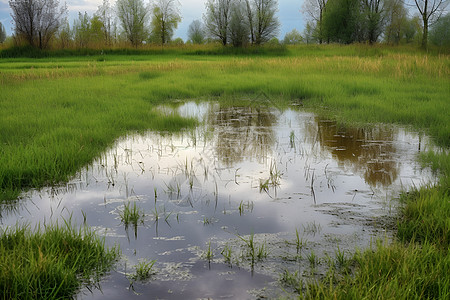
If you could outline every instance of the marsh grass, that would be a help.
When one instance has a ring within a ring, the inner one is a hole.
[[[135,271],[132,275],[131,273],[129,277],[132,281],[137,281],[135,280],[141,281],[149,279],[151,276],[156,274],[156,269],[155,271],[154,265],[156,262],[156,260],[151,260],[143,259],[138,262],[134,267]]]
[[[121,222],[125,225],[126,229],[130,224],[134,226],[135,229],[139,224],[143,224],[144,222],[145,217],[145,213],[143,209],[139,208],[134,200],[132,205],[130,200],[128,202],[124,204],[123,209],[119,213],[121,220]]]
[[[106,248],[104,240],[96,235],[89,227],[82,227],[76,230],[68,221],[64,225],[40,226],[32,230],[27,226],[19,226],[2,230],[0,238],[0,298],[5,299],[59,299],[73,297],[83,284],[95,284],[99,279],[112,265],[118,257],[118,248]]]

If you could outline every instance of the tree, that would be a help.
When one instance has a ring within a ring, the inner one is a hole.
[[[47,48],[51,39],[54,37],[62,23],[67,10],[66,6],[60,6],[58,0],[10,0],[9,4],[12,11],[11,15],[15,26],[15,33],[17,37],[23,39],[30,45],[34,47],[39,47],[40,49]]]
[[[255,44],[259,45],[270,40],[277,35],[280,27],[280,24],[276,15],[278,8],[278,0],[253,0],[253,7],[255,19],[254,20],[254,26]]]
[[[404,34],[404,29],[406,25],[408,17],[407,16],[407,11],[403,4],[402,0],[387,0],[385,4],[385,28],[384,37],[386,42],[392,44],[399,44]]]
[[[174,31],[177,27],[179,22],[181,21],[181,17],[179,9],[180,3],[175,0],[158,0],[154,5],[152,12],[152,19],[151,23],[152,35],[152,40],[156,41],[162,45],[170,41],[173,35]]]
[[[446,14],[446,15],[441,17],[431,28],[430,33],[430,41],[434,44],[438,46],[450,47],[450,14]]]
[[[203,17],[207,32],[208,32],[211,37],[219,39],[223,45],[226,45],[228,41],[228,35],[229,25],[231,13],[231,6],[233,2],[232,0],[208,0],[205,4],[206,8],[206,12]]]
[[[341,43],[349,44],[362,39],[360,24],[361,3],[357,0],[328,0],[323,17],[323,31],[326,38],[330,41]]]
[[[419,12],[422,19],[423,25],[423,30],[421,46],[425,49],[427,48],[428,37],[429,25],[437,21],[442,14],[445,10],[449,2],[448,0],[414,0],[415,5]]]
[[[114,37],[113,35],[113,31],[116,26],[116,23],[114,19],[114,13],[112,8],[109,2],[109,0],[103,0],[103,2],[101,6],[99,6],[95,14],[98,17],[102,24],[102,28],[104,39],[106,45],[111,45],[113,41]]]
[[[199,20],[195,20],[189,25],[188,32],[188,38],[192,43],[197,44],[203,44],[205,40],[205,31],[203,23]]]
[[[299,44],[303,42],[303,38],[301,34],[294,28],[291,32],[287,33],[286,34],[283,40],[283,44],[292,45]]]
[[[73,26],[75,42],[77,47],[80,48],[87,48],[89,43],[90,35],[90,18],[86,11],[83,15],[80,11],[78,14],[78,19],[74,21],[74,26]]]
[[[57,39],[60,47],[63,49],[69,47],[70,44],[72,40],[72,32],[70,28],[70,25],[67,19],[65,19],[65,20],[62,25],[61,25],[57,35]]]
[[[1,22],[0,23],[0,43],[3,43],[5,41],[6,37],[6,32],[5,28]]]
[[[248,43],[249,39],[250,32],[248,23],[246,22],[245,9],[245,3],[240,1],[236,1],[232,4],[230,21],[229,28],[229,36],[231,43],[234,47],[241,47]]]
[[[254,44],[255,43],[254,24],[254,18],[255,20],[254,12],[252,8],[252,6],[250,2],[252,0],[245,0],[245,11],[248,24],[250,33],[250,40],[251,44]]]
[[[320,44],[322,44],[323,40],[323,16],[325,9],[328,0],[305,0],[304,4],[303,5],[303,12],[309,15],[310,20],[315,22],[316,24],[315,28],[316,27],[318,31],[318,39]],[[310,28],[314,25],[310,23]]]
[[[131,44],[136,47],[142,43],[146,39],[148,35],[147,24],[149,13],[148,7],[145,6],[143,0],[117,0],[116,4],[117,14],[126,37]]]
[[[365,27],[366,35],[365,39],[371,44],[375,43],[378,39],[382,32],[384,21],[383,23],[384,16],[383,11],[384,13],[384,0],[363,0],[364,14],[363,14],[365,21]]]
[[[308,44],[317,42],[316,28],[314,22],[312,21],[308,21],[303,32],[304,41]]]

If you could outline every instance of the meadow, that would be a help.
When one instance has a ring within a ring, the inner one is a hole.
[[[408,125],[429,135],[442,150],[437,153],[424,153],[421,158],[425,166],[430,166],[441,178],[439,184],[403,194],[399,208],[397,240],[391,243],[380,243],[375,252],[357,252],[333,264],[327,276],[319,283],[305,282],[299,277],[285,275],[284,283],[301,297],[312,298],[448,298],[450,294],[450,257],[448,251],[450,232],[450,165],[448,155],[450,143],[450,56],[446,54],[421,52],[412,48],[358,45],[345,46],[319,45],[236,52],[211,48],[151,49],[146,52],[106,51],[92,51],[80,57],[73,53],[44,53],[39,58],[15,57],[2,51],[0,64],[0,200],[5,206],[13,205],[25,190],[65,182],[81,168],[100,156],[119,137],[148,130],[175,131],[196,125],[196,121],[162,113],[153,109],[159,104],[191,99],[205,101],[212,99],[227,102],[258,98],[269,99],[275,105],[285,106],[293,103],[335,119],[340,123],[364,126],[379,122]],[[32,256],[39,267],[25,272],[37,282],[44,255],[41,246],[30,243],[25,246],[15,240],[46,239],[42,231],[26,228],[2,230],[0,251],[2,265],[25,265],[21,262],[13,263],[7,257],[8,249],[29,249],[13,257]],[[0,285],[19,287],[26,279],[8,273],[1,278]],[[104,249],[105,256],[114,259],[110,249]],[[26,252],[38,248],[37,254],[30,255]],[[47,282],[52,287],[58,286],[53,279]],[[74,290],[69,288],[66,295],[71,295]],[[21,289],[16,287],[8,296]],[[56,257],[47,259],[57,263]],[[37,296],[41,291],[32,291]]]

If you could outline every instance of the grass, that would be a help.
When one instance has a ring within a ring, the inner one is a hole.
[[[144,210],[140,208],[138,208],[135,201],[133,201],[133,205],[132,206],[130,201],[128,201],[124,206],[123,210],[119,213],[122,222],[125,226],[126,229],[131,223],[136,229],[138,225],[138,224],[142,224],[144,223],[145,215]]]
[[[26,226],[3,229],[0,238],[0,299],[60,299],[74,296],[81,287],[81,283],[88,284],[95,283],[101,275],[110,268],[118,256],[118,248],[105,248],[104,240],[96,236],[95,232],[88,227],[75,228],[68,222],[63,225],[45,226],[40,226],[33,230]]]
[[[156,262],[156,260],[150,260],[143,259],[145,260],[141,260],[134,266],[135,270],[135,273],[131,274],[130,277],[131,280],[136,281],[136,280],[141,281],[148,279],[153,275],[156,274],[154,267],[153,267]]]
[[[376,251],[359,253],[349,262],[352,272],[338,276],[336,270],[322,282],[305,284],[299,297],[324,298],[450,298],[448,241],[449,237],[449,206],[450,160],[447,153],[450,142],[450,58],[448,52],[424,53],[408,47],[402,48],[360,45],[340,46],[333,45],[317,46],[294,47],[271,52],[254,49],[246,53],[210,48],[149,50],[142,52],[119,50],[88,56],[82,53],[40,55],[41,59],[30,59],[23,55],[0,55],[19,58],[2,58],[0,65],[0,201],[14,201],[22,191],[66,181],[82,167],[93,161],[119,137],[127,134],[152,130],[170,131],[192,126],[197,122],[174,115],[166,115],[154,109],[158,104],[187,99],[219,99],[230,104],[247,100],[282,107],[292,102],[325,115],[335,117],[339,122],[364,124],[378,122],[408,125],[428,133],[436,144],[444,148],[442,153],[423,154],[422,159],[438,173],[441,179],[437,185],[413,191],[402,197],[402,208],[398,226],[398,239],[391,244],[378,245]],[[14,275],[1,280],[5,297],[24,290],[37,297],[42,293],[51,293],[50,299],[63,291],[53,283],[45,287],[36,279],[47,255],[39,247],[50,229],[35,235],[22,228],[16,228],[2,234],[2,248],[11,235],[23,235],[23,243],[40,240],[27,255],[34,258],[35,271],[21,271],[27,278],[21,279],[19,272],[1,267]],[[57,265],[67,261],[58,255],[59,259],[49,257],[45,262],[51,261]],[[5,265],[10,253],[4,250],[0,256]],[[79,284],[72,283],[65,297],[73,293]],[[67,282],[63,275],[57,275],[59,284]],[[253,244],[253,257],[257,259],[258,252]],[[35,281],[28,287],[22,284]]]

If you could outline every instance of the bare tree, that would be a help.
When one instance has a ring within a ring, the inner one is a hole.
[[[170,41],[176,28],[181,20],[181,15],[179,9],[180,3],[175,0],[157,0],[153,7],[152,14],[152,18],[151,25],[153,40],[158,41],[162,45]]]
[[[250,40],[251,44],[254,44],[255,40],[254,27],[254,18],[255,20],[254,12],[252,9],[250,1],[252,0],[245,0],[245,10],[248,24],[250,33]]]
[[[226,45],[228,41],[229,25],[231,14],[231,7],[234,0],[207,0],[206,4],[206,12],[203,17],[204,21],[207,31],[212,37],[220,39],[221,43],[224,45]]]
[[[42,49],[48,47],[50,41],[57,32],[62,23],[67,10],[66,6],[60,6],[59,1],[57,0],[10,0],[9,4],[12,11],[11,15],[15,25],[15,33],[18,38],[22,38],[30,45]]]
[[[128,40],[130,41],[132,45],[136,47],[142,43],[146,39],[148,34],[147,25],[149,14],[149,9],[144,4],[143,0],[117,0],[116,4],[117,14],[120,21],[122,27]]]
[[[318,33],[319,44],[320,43],[322,45],[324,32],[323,31],[323,16],[325,9],[328,0],[306,0],[303,5],[303,12],[309,16],[308,18],[310,19],[316,23],[315,25],[317,29]]]
[[[436,21],[437,21],[442,14],[445,10],[450,0],[414,0],[415,5],[420,13],[421,18],[423,22],[423,30],[421,46],[425,49],[427,48],[429,26]]]
[[[255,44],[258,45],[268,41],[277,35],[280,27],[280,24],[276,15],[278,8],[278,0],[253,0],[253,6],[255,18],[254,25]]]

